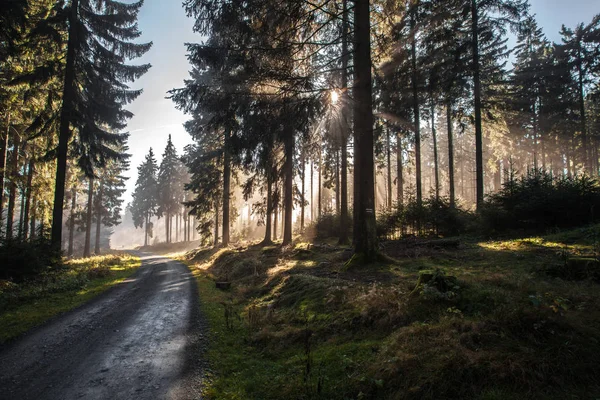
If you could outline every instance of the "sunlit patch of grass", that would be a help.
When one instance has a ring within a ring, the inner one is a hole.
[[[555,241],[551,241],[541,237],[533,237],[531,238],[519,239],[504,241],[481,242],[477,245],[485,250],[502,251],[533,251],[537,250],[560,251],[569,251],[575,254],[578,254],[593,251],[593,244],[567,243]]]
[[[0,344],[10,340],[55,316],[70,310],[88,301],[111,287],[124,281],[141,265],[140,258],[125,254],[101,256],[67,261],[62,269],[41,275],[34,280],[17,285],[13,284],[9,289],[0,289]]]

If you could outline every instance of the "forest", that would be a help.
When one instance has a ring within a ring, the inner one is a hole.
[[[143,93],[135,84],[152,66],[138,61],[152,49],[137,24],[144,0],[10,0],[0,4],[0,319],[10,329],[0,336],[0,344],[77,305],[71,304],[22,324],[29,303],[37,297],[89,287],[99,293],[147,267],[146,254],[162,254],[191,270],[209,345],[192,345],[191,355],[206,361],[215,374],[196,368],[206,398],[446,399],[595,398],[600,396],[600,371],[594,355],[600,350],[599,298],[600,262],[600,13],[574,26],[561,26],[559,42],[549,40],[525,0],[183,0],[182,8],[192,23],[197,42],[186,43],[189,78],[165,94],[186,116],[185,129],[192,141],[179,153],[170,133],[164,132],[165,149],[147,148],[134,176],[135,186],[129,202],[126,186],[131,157],[128,107]],[[135,252],[115,251],[131,245]]]

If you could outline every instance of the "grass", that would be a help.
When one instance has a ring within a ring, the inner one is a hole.
[[[600,291],[596,275],[575,280],[572,275],[556,275],[574,258],[597,259],[600,225],[545,236],[497,241],[466,240],[456,249],[408,247],[403,241],[386,243],[384,260],[368,267],[347,267],[344,249],[333,246],[310,246],[305,242],[286,248],[277,245],[264,248],[252,245],[226,249],[206,249],[186,254],[185,260],[197,278],[201,303],[210,326],[209,361],[212,373],[203,390],[207,399],[481,399],[577,399],[600,398],[600,367],[596,361],[600,350]],[[232,281],[232,288],[224,292],[215,288],[215,281]],[[434,276],[433,280],[415,288],[420,276]]]
[[[123,281],[133,273],[141,264],[139,258],[126,254],[119,254],[67,261],[62,269],[45,273],[33,280],[20,284],[16,284],[6,281],[0,281],[0,344],[4,343],[43,323],[56,315],[70,310],[88,301],[113,286]]]

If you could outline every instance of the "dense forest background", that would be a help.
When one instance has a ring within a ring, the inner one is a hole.
[[[600,15],[573,27],[563,26],[558,44],[547,40],[524,0],[370,1],[325,0],[320,2],[187,0],[183,3],[198,35],[198,43],[187,44],[191,77],[168,95],[191,119],[184,125],[194,142],[178,155],[169,136],[160,164],[151,149],[139,170],[132,203],[123,205],[124,173],[129,167],[126,126],[131,114],[125,107],[142,92],[128,86],[151,67],[129,63],[149,50],[152,43],[140,43],[137,16],[143,2],[73,0],[66,2],[20,0],[3,3],[0,37],[0,100],[2,107],[0,152],[2,237],[3,248],[43,243],[70,256],[102,251],[115,228],[117,237],[131,239],[131,224],[138,229],[135,244],[194,240],[223,245],[243,239],[262,239],[265,245],[281,237],[286,245],[300,232],[311,237],[338,236],[340,244],[352,242],[356,252],[373,258],[380,241],[415,234],[446,236],[466,232],[498,233],[508,230],[545,230],[587,223],[597,218],[600,129]],[[516,47],[508,48],[510,35],[516,37]],[[116,228],[125,214],[128,226]]]

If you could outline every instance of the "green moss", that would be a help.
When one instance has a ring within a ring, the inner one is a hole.
[[[458,249],[429,249],[396,259],[383,258],[366,266],[358,255],[345,268],[338,249],[312,247],[309,253],[304,244],[279,252],[275,258],[253,248],[238,251],[235,256],[207,257],[193,269],[197,277],[202,305],[210,326],[209,360],[213,374],[204,391],[208,399],[426,399],[449,398],[473,399],[568,398],[600,398],[596,377],[600,371],[594,357],[600,350],[600,293],[593,281],[571,282],[555,279],[546,273],[547,266],[560,260],[563,248],[578,257],[593,257],[589,230],[571,234],[490,242],[466,241]],[[439,269],[456,278],[451,294],[432,291],[411,296],[421,271]],[[255,261],[261,265],[251,279],[240,275],[229,294],[218,291],[210,278],[231,264],[240,272]]]

